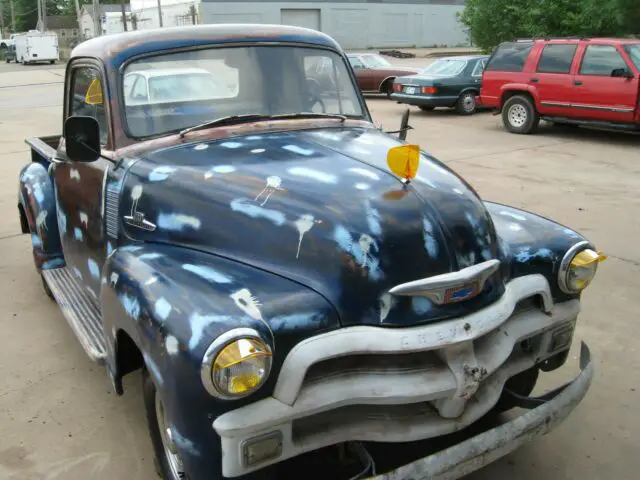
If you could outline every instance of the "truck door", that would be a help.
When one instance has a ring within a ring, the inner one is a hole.
[[[540,54],[535,71],[529,80],[529,84],[537,91],[540,104],[539,112],[546,115],[568,117],[573,116],[571,105],[571,100],[573,88],[573,77],[571,71],[578,46],[578,41],[561,43],[547,43],[543,48]]]
[[[614,122],[633,122],[636,107],[639,84],[638,78],[627,78],[620,76],[621,72],[633,72],[632,68],[627,64],[616,45],[612,44],[591,44],[587,43],[582,46],[583,53],[579,68],[574,77],[574,85],[572,97],[572,108],[575,116],[587,119]]]
[[[83,286],[98,299],[100,291],[101,271],[106,256],[103,214],[103,191],[107,172],[111,165],[111,161],[101,158],[91,163],[75,162],[59,149],[60,161],[54,164],[54,169],[58,214],[58,219],[63,251],[67,265],[74,273]],[[100,126],[102,149],[108,144],[109,136],[107,117],[103,100],[107,98],[104,94],[100,68],[86,62],[82,64],[74,65],[69,73],[71,80],[67,82],[66,109],[66,116],[76,115],[91,116],[97,119]],[[96,96],[96,91],[103,94]]]

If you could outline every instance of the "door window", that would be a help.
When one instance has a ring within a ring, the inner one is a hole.
[[[577,44],[547,44],[544,48],[537,67],[537,72],[542,73],[549,73],[566,74],[570,73],[571,67],[575,53],[577,49]]]
[[[477,77],[483,76],[482,75],[486,62],[486,60],[481,60],[476,63],[476,64],[472,72],[472,76]]]
[[[145,77],[141,75],[137,75],[137,78],[132,88],[131,96],[133,100],[140,100],[142,101],[147,100],[148,92],[147,87],[147,83]]]
[[[99,71],[92,67],[79,67],[74,70],[72,74],[71,86],[70,113],[71,116],[89,116],[95,118],[98,122],[100,129],[100,139],[102,147],[107,145],[108,133],[104,100],[104,91],[102,87]]]
[[[623,58],[614,46],[610,45],[589,45],[585,52],[580,71],[580,74],[585,75],[611,76],[613,71],[617,69],[626,69],[628,68]]]

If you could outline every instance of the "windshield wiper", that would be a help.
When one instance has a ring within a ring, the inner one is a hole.
[[[234,115],[226,116],[215,119],[184,129],[179,132],[180,137],[183,138],[188,133],[198,130],[224,124],[248,122],[257,120],[270,119],[270,115],[258,114],[244,114],[240,115]]]
[[[215,119],[184,129],[179,132],[180,137],[182,138],[188,133],[198,130],[224,124],[247,122],[261,120],[277,120],[299,118],[332,118],[339,119],[343,122],[348,118],[344,115],[338,114],[319,113],[307,112],[305,113],[293,113],[273,115],[259,114],[247,114],[226,116]]]

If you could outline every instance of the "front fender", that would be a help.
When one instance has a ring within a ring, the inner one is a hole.
[[[30,230],[35,262],[37,269],[56,268],[64,265],[61,243],[58,229],[55,190],[47,170],[42,164],[33,162],[27,165],[20,172],[19,179],[18,202],[24,213]]]
[[[118,248],[109,255],[103,270],[101,298],[107,347],[107,367],[117,389],[123,375],[130,369],[121,363],[128,357],[120,355],[121,341],[125,333],[137,346],[169,413],[177,438],[183,439],[181,453],[195,478],[205,478],[204,471],[219,471],[219,439],[212,427],[213,419],[227,411],[268,396],[274,387],[278,372],[288,351],[301,340],[338,327],[338,317],[333,307],[319,294],[294,282],[249,266],[197,251],[168,245],[145,244]],[[238,401],[225,401],[214,398],[206,392],[200,377],[200,365],[205,352],[212,340],[238,326],[256,329],[271,346],[274,352],[272,371],[266,384],[254,395]]]
[[[485,201],[484,203],[492,219],[499,239],[502,252],[508,263],[508,278],[514,278],[530,274],[539,273],[544,275],[547,279],[556,302],[569,300],[580,296],[578,295],[569,295],[561,291],[558,285],[558,275],[560,264],[566,252],[575,244],[588,240],[580,234],[565,226],[543,217],[530,212],[497,203]]]

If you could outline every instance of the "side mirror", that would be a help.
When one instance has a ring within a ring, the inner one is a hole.
[[[409,108],[407,108],[404,113],[403,113],[399,130],[386,132],[391,134],[396,133],[400,134],[398,136],[400,140],[405,141],[407,135],[407,131],[413,129],[409,124],[409,120],[410,112]]]
[[[70,160],[80,162],[93,162],[99,158],[101,149],[100,142],[100,131],[98,122],[94,117],[86,116],[71,116],[66,119],[64,126],[64,137],[65,141],[66,153]]]
[[[612,77],[629,78],[634,78],[634,77],[633,73],[626,68],[616,68],[618,69],[613,69],[611,75]]]

